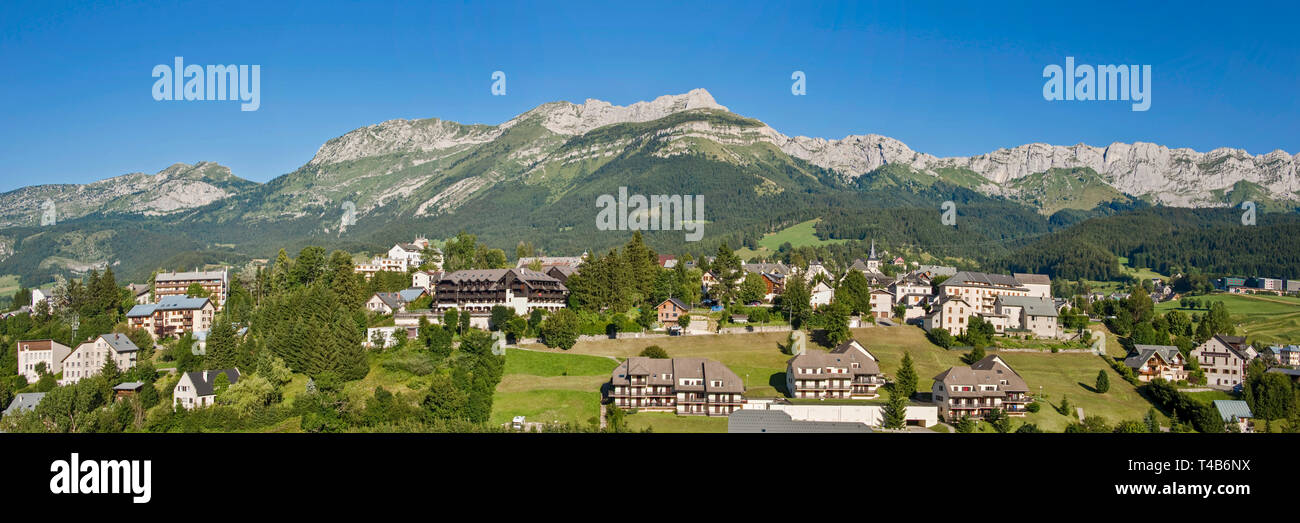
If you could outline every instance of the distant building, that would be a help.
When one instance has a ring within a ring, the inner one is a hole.
[[[1300,365],[1300,346],[1296,345],[1287,345],[1285,346],[1275,345],[1268,348],[1268,352],[1273,358],[1276,364],[1295,367]]]
[[[975,419],[981,419],[994,410],[1000,410],[1011,416],[1022,416],[1026,414],[1025,406],[1029,403],[1028,386],[1022,377],[996,355],[991,355],[969,366],[953,367],[933,378],[932,398],[944,419],[951,423],[967,415]]]
[[[57,374],[63,371],[62,366],[64,359],[72,352],[71,348],[49,339],[41,340],[21,340],[16,343],[17,361],[17,369],[19,374],[24,376],[28,383],[34,383],[40,379],[35,369],[39,363],[45,363],[46,371],[50,374]]]
[[[996,313],[1007,317],[1007,329],[1026,331],[1038,338],[1055,338],[1058,334],[1058,318],[1059,312],[1054,301],[1050,297],[1032,296],[998,296],[995,301]]]
[[[1247,402],[1239,400],[1214,400],[1213,403],[1216,410],[1225,424],[1229,424],[1236,425],[1239,432],[1253,432],[1249,420],[1253,418],[1253,414],[1248,406]]]
[[[1247,363],[1255,357],[1255,352],[1246,342],[1245,337],[1220,335],[1216,335],[1193,349],[1189,354],[1192,359],[1196,361],[1205,375],[1208,386],[1220,389],[1229,390],[1238,385],[1244,383]]]
[[[492,307],[499,305],[513,308],[518,315],[526,315],[536,308],[552,312],[565,307],[569,291],[561,282],[548,275],[528,269],[517,268],[513,269],[481,269],[457,271],[445,274],[434,288],[435,311],[442,312],[452,308],[471,313],[489,313]]]
[[[741,408],[744,403],[745,385],[737,375],[724,365],[712,360],[697,358],[655,359],[644,357],[631,357],[619,364],[611,374],[609,385],[609,397],[614,406],[626,409],[673,412],[679,415],[728,415]]]
[[[831,304],[834,293],[834,289],[824,281],[820,281],[812,289],[810,303],[814,309]]]
[[[158,273],[154,278],[154,301],[160,303],[165,297],[172,296],[183,297],[188,296],[190,286],[198,283],[211,298],[217,310],[221,310],[228,296],[229,288],[229,277],[227,268],[217,271],[172,272]]]
[[[0,416],[2,417],[29,411],[34,410],[46,394],[42,391],[37,393],[17,393]]]
[[[689,307],[683,302],[676,298],[669,298],[661,302],[657,307],[658,322],[664,325],[677,324],[681,316],[686,315],[689,311]]]
[[[119,370],[124,371],[134,367],[137,362],[139,349],[126,335],[118,333],[103,334],[92,341],[80,345],[66,356],[62,364],[63,378],[58,384],[63,385],[77,382],[82,379],[100,374],[107,360],[112,359]]]
[[[135,304],[146,304],[150,302],[151,287],[147,284],[130,284],[126,287],[133,293]]]
[[[216,392],[215,387],[218,375],[225,373],[230,384],[236,384],[242,375],[236,368],[230,369],[208,370],[189,372],[184,373],[173,390],[173,408],[181,408],[190,409],[207,406],[214,404]]]
[[[162,297],[159,303],[135,305],[126,315],[128,323],[132,328],[147,329],[156,339],[173,336],[178,337],[188,332],[207,331],[211,328],[216,308],[209,298],[168,295]]]

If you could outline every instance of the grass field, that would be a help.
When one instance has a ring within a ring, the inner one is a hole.
[[[20,289],[19,277],[15,275],[8,274],[0,276],[0,295],[7,296],[11,296]]]
[[[527,350],[507,349],[504,375],[496,390],[490,422],[495,424],[506,423],[515,416],[524,415],[529,421],[546,422],[568,422],[584,424],[599,413],[600,387],[609,380],[610,374],[617,365],[616,361],[608,357],[554,352],[536,352]]]
[[[1249,342],[1279,343],[1290,344],[1300,342],[1300,298],[1282,296],[1221,293],[1196,297],[1205,307],[1214,302],[1223,302],[1237,325],[1237,334],[1247,336]],[[1161,313],[1177,309],[1189,314],[1204,314],[1208,309],[1184,309],[1176,300],[1156,305],[1156,310]]]
[[[1151,405],[1095,354],[1004,353],[1000,356],[1024,377],[1034,395],[1044,394],[1047,399],[1039,413],[1030,413],[1023,422],[1035,423],[1043,430],[1060,432],[1075,418],[1058,414],[1052,407],[1066,396],[1074,407],[1082,407],[1087,415],[1101,415],[1110,423],[1142,419]],[[637,355],[646,345],[659,345],[672,357],[702,357],[717,360],[748,380],[746,397],[754,398],[784,395],[785,362],[791,357],[782,353],[778,344],[785,343],[788,333],[759,333],[755,334],[684,336],[649,340],[604,340],[579,342],[567,353],[538,346],[527,347],[538,351],[514,365],[527,366],[530,373],[553,368],[551,362],[542,363],[542,353],[556,358],[571,358],[576,355],[624,358]],[[558,375],[551,369],[549,377],[508,372],[497,392],[492,421],[506,422],[511,415],[528,415],[529,408],[538,411],[539,421],[550,421],[544,416],[584,423],[598,412],[599,388],[608,379],[609,371],[588,376]],[[961,352],[944,350],[928,342],[920,329],[911,326],[855,328],[851,333],[879,359],[882,371],[891,376],[897,372],[904,354],[910,353],[919,376],[918,390],[929,392],[934,376],[953,366],[960,365]],[[633,429],[650,428],[656,432],[722,432],[727,429],[724,418],[680,417],[671,414],[642,412],[627,417]],[[1107,372],[1112,387],[1105,395],[1091,392],[1099,371]],[[584,367],[588,360],[563,360],[566,369],[585,368],[592,373],[597,369]],[[1122,351],[1111,335],[1107,345],[1119,355]],[[611,371],[615,362],[604,357]],[[827,350],[811,344],[809,350]]]
[[[822,240],[816,236],[814,227],[821,220],[819,218],[799,223],[775,232],[765,234],[759,242],[759,249],[753,250],[746,248],[737,249],[736,253],[743,261],[755,256],[766,256],[777,251],[783,243],[788,242],[794,247],[805,246],[817,246],[842,243],[847,240]]]

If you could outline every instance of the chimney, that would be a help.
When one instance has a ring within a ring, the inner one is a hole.
[[[209,370],[204,370],[203,373],[203,379],[205,382],[209,381]]]

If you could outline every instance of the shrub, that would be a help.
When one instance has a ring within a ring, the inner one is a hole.
[[[639,356],[655,359],[669,359],[669,356],[665,350],[656,345],[648,346],[640,352]]]
[[[1030,403],[1026,405],[1026,410],[1031,413],[1036,413],[1040,411],[1041,407],[1039,403],[1035,401]]]

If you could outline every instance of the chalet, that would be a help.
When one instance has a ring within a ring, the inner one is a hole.
[[[892,261],[892,265],[900,267],[905,266],[905,262],[903,258],[904,257],[898,256]]]
[[[997,314],[1006,317],[1007,321],[1005,331],[1018,331],[1027,332],[1038,338],[1054,338],[1058,336],[1058,317],[1059,313],[1052,298],[1037,296],[1016,296],[1000,295],[995,300],[995,310]]]
[[[1245,381],[1246,366],[1257,354],[1246,342],[1244,337],[1220,335],[1215,335],[1191,351],[1189,355],[1191,359],[1195,360],[1205,375],[1207,386],[1225,390],[1229,390]]]
[[[783,294],[785,283],[785,275],[774,273],[761,273],[766,289],[764,300],[771,301],[778,295]]]
[[[563,284],[567,284],[568,280],[575,274],[579,272],[579,268],[565,265],[555,265],[547,267],[542,272]]]
[[[435,311],[442,312],[452,308],[471,313],[489,313],[492,307],[499,305],[513,308],[518,315],[525,315],[536,309],[553,311],[564,308],[569,291],[560,281],[548,275],[528,269],[484,269],[466,270],[445,274],[435,287]]]
[[[366,302],[365,306],[367,310],[381,314],[391,314],[395,312],[405,312],[407,304],[411,303],[428,294],[425,289],[421,287],[413,287],[397,292],[377,292]]]
[[[45,363],[46,372],[50,374],[57,374],[63,371],[62,366],[63,360],[72,352],[71,348],[50,339],[42,340],[21,340],[16,343],[17,361],[17,369],[19,374],[25,377],[28,383],[34,383],[39,380],[39,375],[36,371],[38,364]]]
[[[114,362],[119,370],[125,370],[135,367],[140,349],[125,335],[118,333],[100,335],[94,340],[80,345],[65,357],[62,363],[63,378],[58,384],[63,385],[77,382],[82,379],[100,374],[109,358]]]
[[[1000,410],[1011,416],[1024,416],[1027,412],[1025,407],[1030,401],[1028,394],[1029,389],[1024,379],[996,355],[991,355],[969,366],[952,367],[933,378],[932,398],[944,419],[951,423],[967,415],[975,419],[981,419],[994,410]]]
[[[849,340],[828,353],[810,352],[796,356],[787,361],[786,378],[786,388],[793,398],[837,398],[870,399],[878,396],[877,389],[885,384],[877,358],[856,340]]]
[[[241,375],[237,369],[205,370],[184,373],[173,390],[173,408],[181,408],[190,409],[207,406],[214,404],[216,393],[215,386],[218,378],[221,374],[225,374],[230,384],[237,383]]]
[[[668,298],[657,306],[658,320],[662,325],[676,324],[681,316],[686,315],[689,311],[689,307],[677,298]]]
[[[132,382],[127,382],[119,384],[113,387],[115,401],[121,399],[137,395],[147,385],[143,382],[137,381]]]
[[[724,365],[712,360],[697,358],[654,359],[645,357],[631,357],[621,363],[612,371],[608,389],[609,399],[614,406],[627,409],[674,412],[679,415],[726,416],[743,407],[745,385],[737,375]]]
[[[702,275],[702,286],[704,291],[707,292],[713,285],[717,284],[719,280],[717,278],[712,272],[704,272]]]
[[[47,302],[54,293],[54,289],[52,288],[35,288],[31,290],[31,299],[30,306],[32,310],[36,310],[38,305],[43,302]],[[51,303],[51,308],[53,308],[53,304]]]
[[[658,257],[658,265],[663,268],[667,269],[671,269],[675,267],[677,262],[676,258],[672,255],[668,255],[660,254]]]
[[[135,305],[126,315],[129,327],[148,330],[156,339],[172,336],[178,337],[185,333],[210,330],[216,309],[210,298],[170,295],[162,297],[158,303]]]
[[[1179,349],[1173,346],[1135,345],[1135,352],[1124,361],[1125,365],[1134,370],[1140,381],[1148,382],[1158,378],[1171,382],[1186,380],[1188,375],[1185,369],[1185,361]]]
[[[154,301],[160,303],[167,297],[176,297],[183,298],[188,296],[189,288],[194,284],[199,284],[212,300],[217,311],[223,307],[229,291],[229,276],[227,268],[219,271],[202,271],[157,273],[154,278]]]

